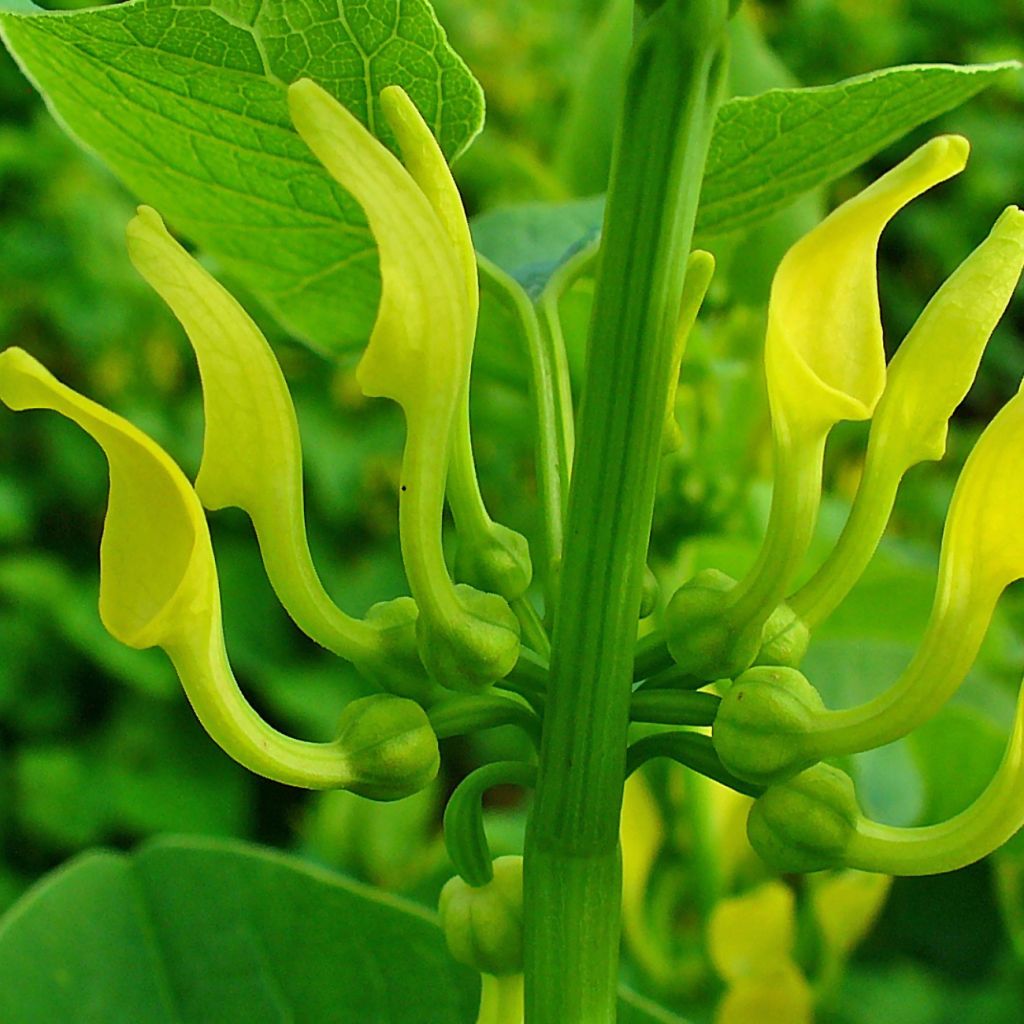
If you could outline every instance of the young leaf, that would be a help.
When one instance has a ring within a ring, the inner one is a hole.
[[[560,203],[535,202],[509,205],[486,212],[474,218],[471,225],[474,243],[478,251],[519,282],[532,298],[536,298],[559,267],[599,234],[604,214],[604,199],[602,195]]]
[[[360,207],[333,182],[290,127],[285,87],[303,76],[318,81],[375,132],[382,123],[377,97],[386,85],[401,84],[425,116],[449,160],[466,147],[482,123],[483,99],[478,83],[448,44],[426,0],[379,0],[372,5],[350,2],[324,9],[309,0],[222,0],[200,6],[175,0],[134,0],[120,5],[72,13],[13,13],[0,3],[0,35],[66,128],[86,147],[96,152],[139,198],[161,210],[169,222],[221,262],[225,270],[255,294],[293,335],[334,353],[364,343],[372,323],[379,289],[376,251]]]

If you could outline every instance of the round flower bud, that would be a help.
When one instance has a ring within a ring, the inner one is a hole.
[[[388,694],[376,694],[350,702],[342,712],[336,741],[350,766],[354,779],[345,788],[362,796],[383,801],[402,799],[422,789],[436,776],[439,766],[439,753],[437,739],[421,706],[413,701]]]
[[[430,679],[420,659],[416,639],[417,606],[412,598],[405,596],[373,605],[367,613],[364,621],[376,630],[380,643],[380,650],[371,657],[356,660],[355,664],[361,675],[384,691],[422,703],[429,703],[441,693],[435,682]]]
[[[483,973],[499,976],[522,973],[523,967],[523,859],[518,856],[503,856],[493,861],[493,879],[481,887],[472,887],[460,877],[450,879],[442,890],[439,901],[441,922],[450,951],[456,960]]]
[[[761,666],[751,669],[739,676],[724,696],[715,718],[712,736],[715,749],[724,766],[739,778],[760,784],[768,784],[791,775],[814,762],[816,758],[809,754],[805,738],[816,716],[826,709],[817,691],[798,670],[790,668]]]
[[[747,820],[747,832],[751,847],[775,870],[786,873],[809,872],[844,866],[845,854],[855,833],[860,814],[853,783],[845,773],[827,764],[817,764],[787,781],[773,785],[753,804]]]
[[[519,655],[519,623],[504,598],[494,594],[484,593],[466,585],[457,585],[454,592],[464,613],[450,622],[432,621],[421,614],[417,621],[417,636],[421,659],[432,677],[443,686],[451,690],[478,692],[508,674],[515,665]]]
[[[646,618],[654,612],[657,606],[660,589],[659,581],[648,564],[644,571],[639,618]]]
[[[755,661],[756,666],[783,666],[797,668],[803,660],[810,642],[810,632],[808,628],[792,609],[786,604],[779,604],[767,621],[762,631],[760,650]]]
[[[734,677],[752,664],[760,646],[760,633],[737,634],[727,626],[724,614],[729,602],[728,594],[737,585],[735,580],[716,569],[708,569],[698,573],[672,596],[665,611],[665,630],[669,651],[679,666],[697,678],[710,681]]]
[[[456,550],[455,567],[456,577],[481,590],[497,594],[510,601],[522,596],[532,581],[532,566],[528,542],[523,535],[501,524],[490,522],[485,534],[472,533],[468,542],[461,540]]]

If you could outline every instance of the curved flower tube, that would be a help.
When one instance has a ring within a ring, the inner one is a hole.
[[[357,369],[357,378],[367,396],[390,398],[402,406],[408,429],[402,467],[399,523],[404,565],[420,614],[417,624],[423,660],[437,681],[456,689],[478,689],[509,673],[519,655],[518,622],[502,597],[451,584],[441,545],[441,524],[449,457],[470,371],[473,342],[466,329],[473,315],[463,259],[455,258],[449,232],[430,200],[403,165],[345,108],[313,81],[302,80],[289,87],[289,107],[297,131],[328,171],[362,205],[379,248],[382,285],[380,305],[370,342]],[[436,170],[423,155],[429,131],[418,132],[419,149],[410,146],[409,110],[391,98],[383,107],[400,136],[405,136],[419,174],[436,185]]]
[[[531,581],[532,569],[526,537],[491,520],[480,491],[472,448],[469,408],[469,375],[467,371],[455,419],[447,492],[460,541],[460,564],[470,570],[470,581],[511,600],[523,596]],[[444,228],[463,281],[466,297],[464,331],[471,354],[475,339],[479,306],[479,288],[476,257],[464,208],[449,167],[432,133],[409,97],[400,86],[389,86],[381,92],[381,104],[386,119],[396,136],[407,171],[424,194]]]
[[[766,861],[779,871],[814,871],[841,866],[891,875],[926,875],[956,870],[982,859],[1012,837],[1024,824],[1024,687],[1019,696],[1012,733],[1002,761],[988,786],[968,808],[942,823],[917,827],[894,827],[872,821],[861,814],[850,778],[830,765],[818,764],[791,779],[770,787],[752,806],[748,822],[748,835],[753,846]]]
[[[939,459],[944,455],[949,419],[971,386],[986,344],[1011,299],[1024,265],[1024,212],[1011,205],[1000,216],[988,237],[961,265],[933,297],[897,351],[888,368],[886,386],[872,421],[863,476],[847,523],[835,549],[811,580],[788,603],[810,629],[822,621],[840,604],[865,569],[886,527],[901,479],[909,468],[921,461]]]
[[[810,543],[820,499],[822,462],[825,440],[835,422],[870,418],[885,384],[885,362],[877,288],[876,253],[881,232],[892,217],[913,198],[964,169],[969,149],[966,139],[944,135],[928,143],[839,208],[789,250],[775,273],[769,303],[765,361],[775,456],[775,483],[767,535],[756,563],[731,596],[727,616],[731,630],[759,629],[781,600]]]
[[[871,749],[904,736],[936,713],[957,689],[976,658],[1001,592],[1011,583],[1024,577],[1024,420],[1024,388],[1010,400],[985,429],[965,465],[956,486],[943,533],[937,589],[928,626],[913,661],[890,689],[861,707],[827,712],[815,719],[810,736],[814,751],[825,757]]]
[[[268,725],[247,702],[233,675],[224,646],[218,580],[208,528],[199,499],[180,469],[158,445],[128,422],[62,384],[24,350],[10,348],[0,355],[0,399],[13,410],[51,409],[73,421],[101,445],[110,466],[110,493],[101,546],[100,615],[106,629],[120,642],[139,649],[160,646],[168,654],[202,725],[223,750],[251,771],[283,783],[308,788],[343,787],[387,800],[416,791],[433,778],[438,766],[437,743],[421,707],[410,701],[384,694],[354,702],[344,713],[338,740],[325,744],[292,739]]]
[[[965,810],[944,822],[916,828],[896,828],[860,818],[845,857],[851,867],[893,875],[914,875],[935,874],[958,869],[981,859],[1004,844],[1024,825],[1024,687],[1019,695],[1011,737],[1003,758],[994,776],[982,794]]]
[[[1024,386],[986,427],[965,465],[956,486],[944,529],[936,594],[926,632],[912,661],[891,688],[861,706],[836,711],[825,709],[815,689],[795,670],[755,669],[744,673],[723,697],[713,731],[715,747],[725,766],[739,777],[767,784],[826,758],[873,749],[903,737],[934,715],[959,687],[978,654],[1000,594],[1012,582],[1024,578],[1024,534],[1019,527],[1024,517]]]
[[[205,428],[203,458],[194,488],[207,509],[237,507],[249,515],[255,529],[268,577],[282,604],[302,631],[328,649],[360,665],[373,666],[375,677],[388,676],[387,660],[393,662],[393,675],[406,675],[385,688],[411,694],[422,690],[426,684],[413,641],[405,651],[387,651],[396,634],[379,629],[379,617],[364,621],[341,612],[324,589],[310,556],[304,520],[301,441],[294,406],[278,361],[260,330],[236,300],[171,237],[157,211],[143,205],[126,229],[129,255],[139,273],[167,303],[184,328],[198,359],[203,389]]]

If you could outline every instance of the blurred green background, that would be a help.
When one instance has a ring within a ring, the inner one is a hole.
[[[269,843],[432,903],[448,872],[438,830],[442,797],[479,758],[515,753],[519,739],[501,732],[445,743],[444,777],[432,790],[397,805],[377,806],[346,794],[306,795],[255,778],[233,764],[203,735],[161,653],[123,649],[104,633],[96,613],[97,547],[106,493],[105,463],[89,441],[57,417],[3,415],[0,446],[0,905],[78,850],[96,844],[128,846],[157,831],[238,836]],[[964,175],[898,216],[885,236],[879,271],[888,344],[896,345],[938,284],[983,237],[1004,205],[1024,199],[1024,75],[1008,75],[992,90],[893,148],[824,195],[808,196],[754,234],[719,246],[720,272],[686,359],[677,411],[687,443],[665,462],[651,559],[665,594],[705,564],[739,574],[753,557],[770,495],[767,423],[757,363],[770,273],[782,250],[826,210],[939,129],[968,135],[974,154]],[[68,383],[134,420],[195,474],[202,427],[197,372],[179,327],[128,265],[122,237],[134,200],[60,131],[6,54],[0,56],[0,342],[27,347]],[[472,216],[507,203],[566,200],[599,192],[607,169],[610,122],[631,4],[590,0],[436,0],[439,18],[487,91],[488,127],[456,169]],[[822,980],[823,952],[810,918],[811,885],[795,878],[798,965],[813,980],[820,1022],[1012,1022],[1024,1019],[1024,841],[981,865],[934,879],[899,881],[843,977]],[[402,433],[397,409],[361,398],[349,365],[330,366],[267,325],[293,389],[303,434],[309,526],[316,563],[341,606],[354,613],[404,590],[393,497]],[[944,513],[957,471],[977,434],[1024,376],[1024,296],[1019,291],[952,431],[946,462],[910,473],[887,541],[860,588],[816,639],[806,667],[829,703],[849,703],[886,684],[908,660],[928,613]],[[883,66],[924,61],[972,62],[1024,57],[1024,9],[1018,0],[768,0],[748,3],[735,42],[733,91],[750,94],[774,85],[827,83]],[[852,764],[866,812],[901,825],[946,818],[976,796],[999,760],[1024,662],[1024,601],[1011,589],[972,678],[953,704],[918,735]],[[365,689],[358,676],[300,636],[273,600],[245,519],[229,512],[212,516],[230,654],[244,689],[269,720],[312,739],[328,738],[344,702]],[[663,822],[651,879],[662,913],[651,935],[679,974],[668,982],[629,944],[626,967],[636,986],[698,1019],[712,1019],[722,991],[701,939],[708,912],[690,864],[700,817],[687,812],[677,824],[679,780],[664,770],[648,780]],[[538,537],[525,371],[506,324],[486,302],[473,395],[482,486],[496,518]],[[856,484],[865,431],[851,426],[831,441],[818,555],[837,533]],[[496,853],[518,851],[523,815],[515,794],[498,791],[489,812]],[[590,285],[584,280],[562,303],[573,369],[581,367]],[[768,877],[753,864],[736,875],[737,892]]]

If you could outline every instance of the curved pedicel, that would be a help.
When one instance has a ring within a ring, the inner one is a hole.
[[[347,788],[392,799],[418,790],[437,772],[437,743],[422,709],[412,701],[381,694],[372,710],[361,702],[347,710],[336,742],[314,743],[290,738],[268,725],[247,702],[232,673],[224,645],[218,580],[208,529],[200,501],[180,469],[160,447],[131,424],[62,384],[32,357],[18,348],[0,353],[0,399],[13,410],[51,409],[74,421],[100,445],[109,461],[110,493],[101,546],[100,615],[107,630],[119,641],[135,648],[162,647],[171,659],[201,724],[224,751],[253,772],[283,783],[309,788]]]
[[[449,455],[470,369],[472,342],[465,329],[471,313],[466,276],[447,229],[427,196],[403,165],[361,123],[321,87],[305,79],[289,87],[289,107],[297,131],[328,171],[362,206],[378,246],[382,285],[380,304],[370,342],[357,369],[357,379],[367,396],[390,398],[402,406],[408,429],[402,466],[399,523],[405,571],[420,613],[417,625],[421,654],[435,680],[457,689],[480,689],[509,673],[519,654],[518,622],[502,597],[452,585],[442,551],[441,529]]]

